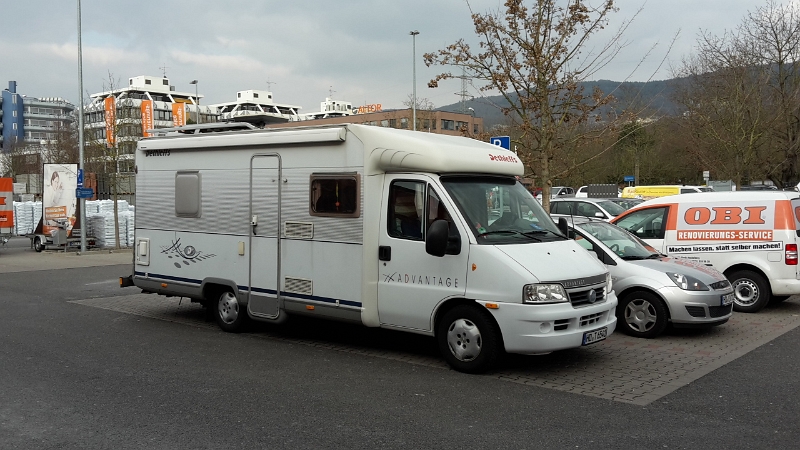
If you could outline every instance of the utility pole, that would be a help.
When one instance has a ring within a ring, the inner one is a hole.
[[[415,43],[416,37],[419,33],[419,31],[415,30],[408,33],[412,36],[413,46],[412,62],[413,72],[413,80],[412,103],[412,113],[413,131],[416,131],[416,105],[417,101],[416,96],[416,58]]]

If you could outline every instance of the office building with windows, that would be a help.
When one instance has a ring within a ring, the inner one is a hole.
[[[6,152],[17,146],[24,145],[27,151],[36,151],[38,146],[42,146],[56,139],[59,132],[68,130],[73,126],[75,106],[61,98],[51,97],[30,97],[17,93],[16,81],[9,81],[9,87],[3,90],[0,96],[0,147]]]
[[[117,171],[121,173],[129,173],[134,171],[134,156],[137,140],[150,135],[149,130],[199,123],[217,122],[219,114],[216,107],[199,105],[203,96],[195,92],[177,90],[167,77],[137,76],[128,79],[128,87],[114,87],[110,90],[90,95],[91,101],[84,109],[84,121],[86,125],[85,139],[87,147],[98,149],[109,149],[118,153],[111,155],[105,150],[106,158],[117,159]]]

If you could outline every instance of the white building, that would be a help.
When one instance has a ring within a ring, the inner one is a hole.
[[[219,116],[219,121],[228,122],[247,122],[260,127],[269,124],[283,123],[291,121],[301,120],[299,114],[300,106],[274,103],[272,92],[259,90],[247,90],[237,92],[236,101],[210,105],[218,110]]]
[[[117,150],[119,154],[119,172],[133,172],[136,142],[147,134],[147,129],[165,128],[199,122],[205,123],[218,121],[217,109],[210,105],[200,105],[200,100],[203,96],[191,91],[177,91],[167,77],[138,76],[130,78],[127,87],[115,87],[108,91],[92,94],[91,103],[84,108],[86,131],[85,138],[87,145],[109,145],[109,133],[112,133],[112,141],[118,141]]]
[[[353,107],[351,102],[341,101],[327,98],[322,102],[320,104],[320,111],[301,115],[303,120],[310,120],[327,118],[351,116],[355,114]]]

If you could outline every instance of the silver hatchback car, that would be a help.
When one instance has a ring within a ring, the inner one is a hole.
[[[582,246],[596,255],[608,267],[619,302],[617,308],[618,328],[629,335],[645,338],[653,338],[662,333],[669,323],[676,327],[708,327],[723,324],[731,317],[734,295],[732,286],[725,276],[711,267],[684,259],[667,257],[626,231],[614,225],[595,219],[575,217],[568,218],[569,234]]]

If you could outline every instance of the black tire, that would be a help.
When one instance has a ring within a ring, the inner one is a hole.
[[[616,311],[618,322],[618,329],[631,336],[642,338],[655,338],[665,330],[669,322],[668,310],[662,299],[653,293],[645,291],[635,291],[626,294],[619,302]]]
[[[757,312],[764,308],[770,301],[770,288],[768,282],[759,273],[748,270],[741,270],[726,274],[734,289],[734,303],[733,308],[735,312],[752,313]]]
[[[44,248],[44,246],[39,235],[34,238],[33,246],[35,251],[38,252],[42,252]]]
[[[501,351],[502,344],[500,331],[490,314],[481,307],[472,305],[459,305],[445,313],[438,325],[436,336],[442,356],[452,368],[458,371],[468,373],[483,373],[493,368]]]
[[[215,300],[212,305],[214,317],[219,327],[226,332],[238,333],[245,330],[248,319],[248,313],[245,306],[240,303],[236,295],[231,290],[217,291]]]

